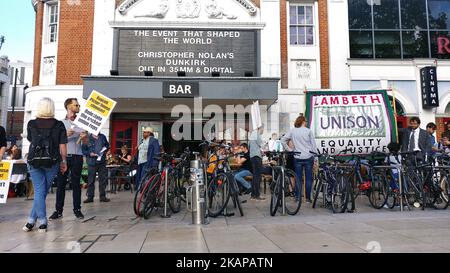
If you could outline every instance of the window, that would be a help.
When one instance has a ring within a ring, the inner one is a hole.
[[[59,14],[58,13],[58,4],[56,3],[54,4],[49,4],[48,7],[48,39],[49,43],[53,43],[57,41],[58,18]]]
[[[348,0],[350,52],[350,58],[429,58],[450,59],[450,38],[449,34],[450,28],[450,0]]]
[[[314,33],[313,10],[313,5],[290,5],[290,45],[314,45]]]

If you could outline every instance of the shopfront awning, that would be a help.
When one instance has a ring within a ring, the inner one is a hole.
[[[119,112],[133,110],[139,112],[143,106],[146,111],[151,107],[156,107],[161,106],[162,108],[170,111],[167,107],[183,103],[190,105],[193,99],[175,95],[172,97],[167,97],[168,84],[175,84],[179,87],[185,83],[194,85],[196,90],[195,94],[190,98],[197,97],[202,97],[204,103],[221,105],[232,104],[246,104],[254,101],[259,100],[260,104],[271,105],[278,99],[278,86],[279,78],[247,77],[149,77],[124,76],[84,76],[83,97],[86,99],[94,89],[95,90],[119,102]]]

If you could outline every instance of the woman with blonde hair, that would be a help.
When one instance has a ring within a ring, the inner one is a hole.
[[[67,136],[64,124],[54,118],[55,109],[53,101],[49,98],[42,98],[37,105],[37,110],[36,119],[29,121],[27,125],[27,139],[31,143],[27,159],[29,172],[31,177],[34,189],[34,200],[31,212],[27,222],[23,227],[24,232],[31,232],[37,221],[39,221],[39,232],[47,232],[46,198],[53,180],[56,176],[58,171],[64,172],[68,169],[66,160],[67,154]]]

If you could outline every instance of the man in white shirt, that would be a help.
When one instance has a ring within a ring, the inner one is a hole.
[[[430,135],[424,130],[419,127],[421,122],[418,117],[411,117],[409,123],[409,129],[400,129],[403,135],[402,140],[402,145],[401,152],[407,152],[418,151],[417,159],[422,160],[425,158],[426,153],[431,154],[431,144]]]

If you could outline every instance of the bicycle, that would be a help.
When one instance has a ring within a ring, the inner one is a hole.
[[[213,149],[213,151],[208,157],[208,162],[205,163],[204,174],[207,181],[207,196],[208,216],[212,217],[216,217],[220,215],[229,216],[235,215],[234,213],[228,214],[226,210],[230,198],[232,199],[234,207],[237,207],[242,217],[244,215],[240,200],[239,199],[239,187],[230,168],[228,160],[238,154],[233,154],[229,151],[231,147],[227,145],[211,143],[206,141],[200,144],[200,146],[207,146],[209,150]],[[215,148],[224,149],[227,156],[219,154]]]
[[[275,216],[277,210],[281,207],[283,211],[290,215],[296,215],[300,209],[302,198],[302,184],[298,182],[298,178],[294,171],[286,168],[288,155],[298,155],[302,153],[296,152],[285,151],[283,152],[266,152],[269,158],[277,161],[277,166],[272,166],[272,180],[269,186],[271,191],[270,214],[271,216]]]
[[[320,154],[320,150],[316,153],[309,151],[315,156],[319,158],[319,170],[314,179],[313,194],[314,198],[313,199],[312,208],[316,208],[317,201],[321,192],[322,194],[322,203],[324,207],[331,207],[332,213],[344,213],[347,209],[350,193],[349,186],[350,188],[350,183],[348,180],[348,173],[352,166],[347,164],[343,164],[342,160],[338,159],[338,155],[334,156],[327,154]]]

